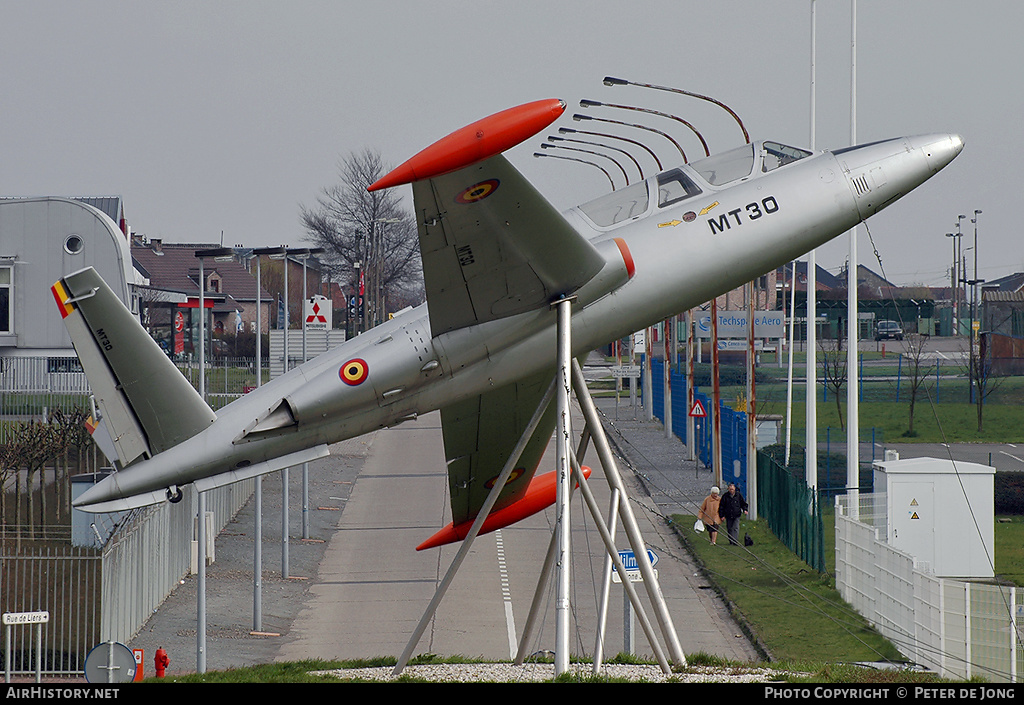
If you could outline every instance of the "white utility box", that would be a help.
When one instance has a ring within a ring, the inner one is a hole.
[[[874,464],[874,489],[876,493],[885,493],[887,513],[887,541],[891,546],[912,555],[927,566],[936,576],[965,579],[986,579],[994,577],[994,468],[980,464],[932,458],[878,460]]]

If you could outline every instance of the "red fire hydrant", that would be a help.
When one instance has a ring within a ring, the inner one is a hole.
[[[163,648],[159,648],[156,652],[155,659],[155,665],[156,677],[161,678],[165,677],[165,670],[169,664],[169,658],[166,652]]]

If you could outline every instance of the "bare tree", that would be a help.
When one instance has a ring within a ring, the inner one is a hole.
[[[366,285],[367,315],[376,321],[385,320],[387,310],[393,310],[395,301],[408,301],[410,293],[422,292],[422,278],[415,218],[402,208],[400,195],[392,188],[368,193],[366,188],[388,172],[378,152],[368,149],[361,152],[353,152],[339,163],[339,183],[323,189],[314,207],[301,206],[301,222],[306,231],[306,239],[325,250],[323,259],[334,279],[350,293],[358,285],[361,273]]]
[[[847,382],[848,375],[847,366],[847,356],[841,346],[841,336],[835,340],[829,341],[819,337],[822,371],[826,388],[831,391],[835,401],[840,428],[845,430],[845,425],[842,412],[841,393]]]
[[[991,354],[989,348],[989,333],[979,333],[976,341],[969,341],[970,351],[967,360],[967,371],[970,384],[970,392],[969,401],[976,406],[977,424],[977,431],[981,432],[983,428],[983,412],[985,399],[998,389],[1003,381],[992,374]]]
[[[926,382],[934,372],[935,365],[927,362],[924,356],[924,350],[929,337],[918,333],[910,333],[905,336],[905,357],[907,361],[907,376],[910,387],[910,398],[909,407],[908,430],[904,435],[911,437],[915,435],[914,428],[914,417],[916,400],[920,393],[927,391],[928,387]]]

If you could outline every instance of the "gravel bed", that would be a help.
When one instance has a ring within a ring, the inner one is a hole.
[[[444,664],[407,666],[402,674],[435,682],[532,682],[552,680],[554,676],[554,664],[525,664],[521,666],[499,663]],[[750,682],[763,683],[778,680],[782,673],[771,669],[738,667],[724,668],[703,667],[687,669],[684,673],[664,674],[658,666],[609,664],[604,667],[602,675],[612,678],[627,678],[632,681],[649,683],[680,682],[688,683],[703,682],[723,683],[732,682]],[[340,678],[385,681],[395,680],[391,667],[344,669],[321,671],[316,673]],[[591,667],[587,664],[574,665],[570,668],[584,677],[591,675]]]

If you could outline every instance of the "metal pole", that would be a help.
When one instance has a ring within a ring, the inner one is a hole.
[[[197,673],[206,673],[206,550],[205,497],[204,493],[197,490],[198,500],[198,525],[197,529],[198,555],[197,621]]]
[[[859,372],[857,363],[858,341],[858,255],[857,244],[858,226],[850,230],[849,261],[847,276],[848,297],[847,404],[847,474],[846,484],[847,492],[850,499],[850,515],[852,519],[859,520]],[[851,37],[851,145],[856,144],[856,110],[857,80],[856,61],[857,1],[852,0]]]
[[[283,261],[284,271],[284,323],[283,328],[284,360],[283,371],[286,375],[289,369],[289,356],[288,333],[290,322],[289,299],[288,264],[288,255],[287,248],[283,248],[285,249]]]
[[[205,289],[204,259],[199,256],[199,313],[199,368],[200,372],[199,377],[199,393],[203,400],[206,401],[205,378],[205,301],[204,293]]]
[[[289,468],[285,468],[281,471],[282,483],[282,524],[281,528],[282,534],[282,551],[281,570],[282,578],[288,579],[290,571],[289,560]],[[284,375],[289,371],[289,350],[288,331],[290,324],[289,293],[288,269],[289,269],[287,248],[286,247],[283,261],[284,265],[284,319],[283,337],[284,347]]]
[[[718,336],[717,329],[717,298],[713,298],[711,302],[711,344],[712,366],[712,382],[713,394],[712,409],[708,410],[712,417],[712,465],[715,485],[721,486],[722,480],[721,418],[721,404],[719,374]]]
[[[608,557],[612,560],[616,570],[622,578],[622,583],[625,593],[628,597],[628,603],[634,607],[634,612],[638,614],[645,634],[664,673],[670,673],[671,669],[652,625],[644,610],[635,588],[629,579],[616,549],[612,535],[601,517],[599,509],[586,479],[581,471],[577,462],[574,466],[578,483],[585,502],[595,520],[595,524],[604,543]],[[618,495],[620,503],[628,501],[617,488],[612,494]],[[595,660],[594,671],[598,672],[599,665]],[[642,556],[650,563],[645,549]],[[642,562],[638,554],[637,558],[638,564]]]
[[[793,260],[790,278],[790,313],[788,364],[787,387],[786,428],[785,451],[785,465],[788,469],[790,457],[792,428],[793,369],[794,365],[795,330],[795,292],[797,261]]]
[[[309,539],[309,494],[308,490],[309,474],[309,462],[302,464],[302,535],[303,539]],[[303,308],[302,323],[302,353],[303,363],[308,362],[306,315],[305,317]],[[307,284],[307,269],[308,253],[302,258],[303,268],[303,297],[304,307],[308,297]]]
[[[258,475],[255,479],[254,512],[254,559],[253,598],[253,631],[262,631],[262,485],[263,475]],[[262,332],[261,275],[261,256],[257,255],[257,291],[256,296],[257,318],[256,345],[256,374],[257,388],[262,387],[262,354],[261,350]]]
[[[600,673],[601,665],[603,660],[604,640],[610,591],[613,562],[610,552],[606,556],[601,585],[602,589],[599,605],[597,632],[595,640],[593,671],[596,674]],[[616,510],[618,503],[618,490],[613,488],[609,509],[609,534],[614,544],[617,527],[618,514]]]
[[[631,547],[634,551],[647,593],[668,646],[672,661],[678,665],[685,666],[686,661],[665,602],[652,566],[616,463],[592,398],[589,393],[580,365],[573,359],[572,368],[574,388],[586,421],[590,428],[594,443],[611,488],[619,490],[620,499],[619,510],[625,532]]]
[[[571,488],[570,438],[571,434],[570,416],[571,372],[571,299],[562,299],[556,304],[557,320],[557,379],[556,388],[557,418],[556,429],[557,467],[556,506],[557,564],[555,626],[555,676],[565,673],[569,669],[570,625],[571,612],[570,597],[570,533],[569,496]]]
[[[805,483],[813,489],[817,489],[816,380],[816,348],[817,344],[816,317],[816,251],[812,250],[808,253],[807,270],[807,329],[806,362]],[[810,121],[811,143],[811,150],[815,151],[815,120],[816,96],[815,73],[816,31],[815,0],[811,0],[811,117]]]
[[[687,346],[686,350],[687,360],[686,390],[687,408],[687,444],[689,451],[689,459],[694,460],[696,456],[696,437],[695,418],[689,413],[693,409],[695,388],[694,379],[694,358],[695,332],[692,308],[686,312],[685,316],[687,335]]]
[[[750,510],[749,515],[751,520],[757,520],[757,460],[756,395],[755,375],[756,371],[755,332],[755,315],[756,302],[754,294],[754,283],[750,281],[747,285],[748,297],[748,324],[747,328],[748,342],[747,399],[747,442],[746,446],[747,464],[746,470],[747,478],[746,493]]]

